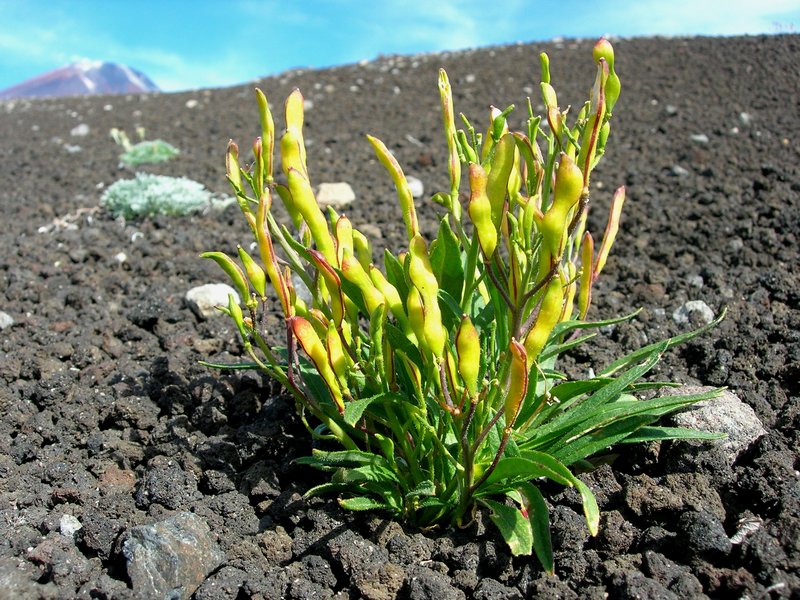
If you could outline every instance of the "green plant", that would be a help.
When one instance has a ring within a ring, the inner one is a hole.
[[[346,217],[320,210],[310,185],[303,139],[303,98],[297,90],[285,101],[286,129],[278,142],[285,185],[273,178],[274,123],[265,95],[256,89],[263,134],[254,144],[255,161],[251,172],[239,168],[237,145],[228,144],[227,175],[257,244],[260,262],[238,246],[239,263],[220,251],[202,254],[226,270],[245,302],[242,308],[232,299],[222,310],[234,319],[250,362],[234,365],[206,364],[219,368],[259,368],[283,384],[296,400],[299,413],[314,438],[342,448],[316,451],[299,462],[332,472],[331,480],[307,493],[338,492],[341,505],[353,510],[382,509],[422,526],[463,524],[477,505],[484,505],[514,554],[536,554],[548,573],[554,572],[547,507],[538,485],[543,478],[579,490],[590,533],[596,534],[600,516],[592,492],[569,468],[590,468],[590,459],[613,444],[714,435],[653,424],[662,416],[718,393],[638,399],[633,395],[666,384],[640,381],[668,348],[701,332],[695,331],[648,346],[612,362],[594,377],[574,382],[555,369],[558,355],[592,338],[582,331],[627,320],[631,315],[600,322],[586,322],[594,282],[602,270],[616,234],[625,193],[622,187],[614,194],[608,223],[598,250],[586,226],[591,172],[605,151],[612,111],[620,90],[611,44],[603,39],[593,47],[597,73],[591,95],[570,128],[550,83],[548,57],[540,56],[547,129],[529,103],[525,132],[509,132],[507,118],[514,107],[492,109],[488,131],[481,135],[462,114],[464,129],[456,129],[450,83],[441,70],[439,88],[449,159],[450,189],[432,198],[447,210],[431,243],[421,235],[414,203],[401,167],[381,141],[367,137],[396,187],[408,238],[408,251],[395,255],[384,249],[382,271],[374,265],[371,245]],[[285,316],[286,349],[271,348],[261,325],[269,286],[275,290]],[[274,193],[281,198],[299,234],[299,241],[269,212]],[[293,276],[299,277],[312,293],[310,306],[294,293]],[[467,173],[470,197],[465,210],[458,200],[463,168]]]
[[[102,194],[101,201],[114,216],[121,216],[127,219],[140,216],[150,216],[158,214],[171,215],[184,215],[200,211],[210,206],[214,201],[213,194],[200,183],[183,177],[179,178],[157,175],[137,173],[133,179],[116,181]]]
[[[127,166],[132,167],[136,167],[145,164],[153,164],[167,161],[179,154],[179,150],[168,143],[160,139],[152,140],[144,140],[145,133],[143,128],[136,128],[141,141],[135,144],[131,144],[130,140],[125,132],[114,127],[110,133],[115,142],[122,147],[125,151],[120,157],[120,161]]]

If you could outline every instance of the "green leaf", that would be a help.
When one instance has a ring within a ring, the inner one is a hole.
[[[344,419],[348,425],[353,426],[360,420],[365,410],[372,404],[376,402],[398,402],[404,399],[401,395],[394,392],[386,392],[373,396],[349,401],[345,404]]]
[[[346,509],[356,511],[379,510],[392,510],[392,506],[386,502],[368,497],[360,496],[358,497],[343,499],[339,499],[339,505]]]
[[[440,289],[438,294],[439,306],[445,310],[442,310],[442,321],[445,327],[448,331],[452,331],[456,329],[461,320],[462,314],[459,303],[446,291],[444,289]]]
[[[661,352],[676,345],[688,341],[713,328],[723,320],[728,309],[723,309],[717,318],[711,322],[697,329],[649,345],[639,349],[615,361],[600,373],[601,377],[611,375],[620,369],[638,360],[654,351],[662,345],[665,345],[663,350],[657,350]]]
[[[409,292],[404,270],[403,266],[395,256],[388,250],[388,249],[384,249],[384,264],[387,281],[393,285],[398,291],[399,296],[403,300],[404,304]]]
[[[579,479],[575,478],[575,486],[581,495],[584,513],[591,536],[596,536],[598,532],[600,516],[599,509],[596,499],[590,488],[584,482]]]
[[[261,368],[256,362],[234,363],[216,363],[205,361],[198,361],[198,364],[209,368],[220,369],[243,370],[256,370]]]
[[[533,547],[533,535],[530,521],[521,510],[489,499],[479,500],[491,510],[490,518],[498,529],[511,550],[512,554],[516,556],[523,555],[530,555]]]
[[[345,484],[350,483],[373,482],[382,483],[399,483],[397,475],[392,469],[378,465],[365,465],[365,466],[353,468],[344,468],[337,470],[332,480],[333,483],[341,483]]]
[[[520,485],[519,491],[527,501],[527,511],[532,530],[533,540],[533,548],[536,555],[546,572],[553,576],[554,572],[554,564],[550,529],[549,510],[541,493],[537,487],[527,482]]]
[[[728,436],[723,433],[707,432],[687,428],[646,426],[639,429],[634,433],[620,442],[624,444],[671,440],[713,440],[724,439]]]
[[[421,482],[407,493],[406,493],[405,497],[408,499],[415,497],[427,497],[434,496],[436,493],[435,487],[433,481],[429,480],[426,480]]]
[[[448,293],[456,300],[456,305],[460,304],[464,280],[464,273],[462,264],[461,247],[458,239],[453,232],[449,224],[449,219],[446,215],[441,221],[436,239],[431,245],[430,260],[433,271],[439,283],[440,288]]]
[[[295,459],[298,464],[304,464],[316,467],[357,467],[367,465],[377,465],[388,467],[388,464],[384,458],[376,454],[368,452],[355,450],[329,451],[315,450],[311,456],[306,456]]]
[[[565,466],[551,456],[542,452],[530,451],[524,451],[520,457],[502,457],[482,487],[483,489],[498,483],[505,487],[515,487],[519,482],[541,477],[546,477],[565,486],[571,486],[573,476]],[[476,494],[481,495],[480,491]]]

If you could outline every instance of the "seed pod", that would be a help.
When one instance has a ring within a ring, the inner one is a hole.
[[[246,346],[250,344],[244,322],[243,314],[241,308],[234,298],[233,294],[229,294],[228,297],[227,313],[231,316],[239,332],[243,342]]]
[[[422,350],[430,350],[426,340],[424,331],[425,315],[425,311],[422,298],[416,287],[410,287],[406,304],[410,325],[416,337],[418,346]]]
[[[200,255],[201,258],[208,258],[214,260],[230,278],[234,287],[242,300],[246,301],[250,296],[249,286],[242,270],[234,260],[226,254],[222,252],[205,252]]]
[[[593,281],[593,263],[594,243],[591,234],[587,231],[584,235],[581,250],[581,271],[578,307],[579,312],[578,319],[584,320],[587,314],[591,301],[591,293]]]
[[[254,195],[257,197],[261,195],[264,189],[263,153],[263,146],[261,137],[257,137],[254,142],[253,147],[253,151],[255,159],[253,169],[252,183]]]
[[[442,116],[445,133],[447,140],[449,160],[448,164],[450,179],[450,198],[457,198],[461,175],[461,160],[458,153],[457,142],[457,135],[451,86],[447,75],[444,69],[440,69],[438,83],[442,112]],[[414,236],[418,231],[418,229],[414,231]],[[414,237],[410,233],[409,238]]]
[[[295,169],[306,176],[307,172],[304,158],[305,156],[305,150],[301,133],[293,129],[287,129],[282,136],[280,142],[281,166],[284,173],[287,177],[290,170]]]
[[[372,261],[372,250],[370,242],[361,232],[356,229],[353,229],[353,246],[354,254],[364,270],[367,271]]]
[[[348,249],[345,249],[341,267],[342,273],[346,280],[357,286],[361,292],[369,316],[380,305],[384,303],[384,298],[380,291],[374,286],[369,276],[358,261]]]
[[[337,377],[337,381],[344,390],[347,390],[346,381],[346,377],[352,365],[352,361],[349,356],[345,351],[340,335],[336,327],[332,320],[328,325],[327,334],[325,338],[325,343],[328,356],[328,360],[333,371]]]
[[[468,213],[473,223],[484,256],[487,260],[491,258],[497,246],[498,234],[491,217],[491,204],[486,193],[487,176],[485,171],[478,163],[471,163],[469,167],[470,197],[468,208]]]
[[[309,182],[301,171],[291,167],[288,173],[288,186],[294,203],[309,228],[312,237],[317,246],[330,264],[336,264],[337,260],[335,245],[326,220],[316,200]]]
[[[419,231],[419,227],[413,197],[407,180],[398,162],[381,140],[367,134],[367,138],[374,150],[379,161],[385,168],[391,177],[395,185],[401,210],[406,227],[407,233],[409,239],[413,238]],[[448,147],[452,146],[449,139]]]
[[[293,316],[290,320],[292,331],[295,337],[311,360],[328,388],[335,405],[340,413],[344,414],[344,405],[342,392],[335,375],[328,360],[327,348],[322,342],[309,321],[301,317]]]
[[[528,364],[526,348],[512,337],[509,348],[510,360],[509,382],[505,402],[505,413],[506,427],[513,427],[527,393],[529,368]]]
[[[540,273],[544,273],[550,270],[553,264],[558,261],[564,246],[566,232],[570,219],[570,212],[579,200],[583,189],[583,175],[575,163],[565,154],[561,152],[556,178],[553,202],[542,219],[541,230],[543,238],[542,246]]]
[[[512,134],[505,134],[499,141],[496,146],[494,157],[491,164],[491,169],[488,173],[486,191],[491,207],[492,221],[496,229],[500,228],[508,186],[509,177],[515,162],[516,143]]]
[[[338,265],[341,265],[342,260],[345,249],[347,249],[352,253],[354,252],[353,239],[353,228],[351,222],[346,216],[342,215],[336,222],[335,231]]]
[[[576,279],[577,271],[575,264],[571,260],[566,263],[566,277],[561,280],[565,291],[564,295],[565,297],[563,302],[562,311],[559,322],[571,319],[574,303],[574,298],[577,288],[577,283]]]
[[[609,116],[620,94],[621,86],[619,78],[616,73],[614,67],[614,51],[610,42],[606,38],[601,38],[593,48],[593,56],[596,63],[599,63],[600,59],[604,59],[607,63],[609,72],[606,84],[606,95],[607,111]]]
[[[386,279],[382,272],[374,265],[370,265],[369,273],[372,283],[382,294],[386,302],[387,306],[394,316],[404,333],[408,334],[410,331],[410,325],[406,316],[401,298],[397,289],[390,283]]]
[[[478,382],[480,366],[480,357],[481,351],[479,333],[466,313],[462,318],[456,334],[455,341],[458,360],[458,371],[471,398],[476,397],[478,390]]]
[[[262,300],[266,297],[266,275],[264,271],[240,245],[236,247],[249,281],[253,288]]]
[[[307,249],[313,262],[322,278],[330,298],[331,311],[334,323],[337,328],[340,327],[345,314],[344,298],[341,288],[341,281],[337,273],[320,252],[314,249]]]
[[[617,189],[613,197],[609,216],[603,238],[593,267],[594,279],[598,277],[605,264],[619,228],[620,217],[626,194],[626,190],[624,186]]]
[[[263,146],[262,160],[264,177],[266,182],[272,183],[273,179],[273,165],[275,134],[273,119],[266,96],[260,89],[256,88],[256,98],[258,107],[262,133],[261,137]]]
[[[427,304],[431,300],[435,300],[438,294],[438,282],[433,272],[424,238],[418,234],[409,242],[409,250],[410,258],[408,270],[410,279],[413,285],[419,290]]]
[[[281,303],[286,318],[293,315],[295,310],[289,287],[291,281],[284,278],[278,268],[271,237],[267,224],[267,214],[271,206],[271,197],[267,189],[260,198],[255,227],[261,259],[272,286],[275,290]]]
[[[297,143],[297,149],[299,165],[292,164],[284,168],[285,173],[291,167],[297,168],[308,178],[308,172],[306,162],[306,152],[302,130],[304,122],[304,99],[299,89],[294,89],[285,102],[285,110],[286,132]]]
[[[534,325],[525,338],[524,343],[529,367],[534,362],[545,345],[553,329],[558,322],[561,315],[564,292],[560,278],[556,275],[547,287]]]
[[[237,196],[243,192],[241,181],[240,167],[238,161],[239,150],[237,145],[233,140],[229,140],[226,156],[226,173],[229,181]]]
[[[577,162],[583,173],[584,179],[584,188],[588,188],[590,173],[594,165],[594,160],[600,133],[606,114],[605,86],[608,78],[608,66],[605,60],[601,58],[598,64],[598,70],[593,90],[589,117],[585,126],[578,155]]]

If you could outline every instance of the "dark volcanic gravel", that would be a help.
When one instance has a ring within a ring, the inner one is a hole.
[[[625,184],[629,193],[621,233],[596,291],[593,317],[606,317],[644,307],[636,321],[604,332],[595,346],[567,358],[578,371],[605,364],[620,352],[689,328],[675,323],[673,313],[688,301],[703,301],[716,312],[727,305],[728,317],[715,331],[668,354],[654,377],[703,385],[726,386],[755,410],[768,432],[730,466],[705,447],[675,442],[629,450],[611,466],[584,476],[598,495],[603,515],[601,535],[591,539],[583,524],[577,495],[555,488],[549,491],[558,576],[548,578],[532,558],[514,557],[479,517],[467,530],[419,532],[373,514],[345,513],[332,498],[303,500],[302,493],[322,477],[291,462],[310,451],[310,441],[278,387],[251,374],[214,373],[197,364],[200,359],[230,360],[241,352],[233,328],[224,317],[200,322],[183,302],[188,288],[224,279],[216,266],[197,257],[202,250],[232,250],[249,235],[237,207],[201,216],[117,221],[98,205],[103,188],[134,173],[118,167],[118,152],[109,129],[145,127],[149,138],[162,138],[182,150],[177,160],[141,171],[187,176],[225,194],[224,151],[230,136],[245,150],[259,130],[252,85],[177,94],[12,101],[0,104],[0,309],[14,320],[0,334],[0,598],[148,598],[147,588],[131,586],[170,558],[158,541],[175,537],[174,524],[191,522],[195,549],[172,562],[175,580],[196,598],[608,598],[800,598],[800,432],[800,272],[798,265],[800,174],[800,35],[770,37],[618,40],[615,45],[623,86],[608,152],[594,178],[592,229],[601,232],[613,188]],[[384,140],[410,174],[422,179],[427,195],[448,186],[436,82],[440,65],[450,73],[457,110],[484,124],[489,103],[500,106],[538,96],[538,52],[548,51],[561,104],[579,105],[593,77],[590,40],[511,46],[436,55],[381,58],[375,62],[320,71],[294,71],[261,81],[280,123],[283,99],[296,86],[312,101],[305,128],[313,183],[349,181],[358,198],[346,211],[356,226],[368,231],[376,248],[401,246],[404,233],[392,186],[363,136],[369,132]],[[418,202],[424,232],[432,233],[438,206]],[[125,556],[147,551],[152,562],[129,572]],[[84,123],[89,135],[70,133]]]

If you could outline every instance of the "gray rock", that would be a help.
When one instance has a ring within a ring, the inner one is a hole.
[[[139,597],[175,600],[190,597],[210,574],[225,560],[225,556],[214,540],[207,523],[192,513],[182,512],[168,519],[150,525],[133,527],[127,532],[127,538],[123,544],[123,554],[127,560],[127,571],[132,583],[133,592]]]
[[[424,186],[423,182],[419,179],[413,176],[407,176],[406,178],[413,198],[419,198],[423,196],[424,192]]]
[[[683,167],[677,164],[676,164],[671,168],[673,174],[680,177],[684,177],[689,175],[689,171]]]
[[[70,132],[71,135],[77,137],[83,137],[89,134],[90,130],[89,125],[85,124],[86,123],[81,123],[72,129]]]
[[[240,299],[236,291],[230,286],[226,284],[215,283],[213,284],[206,284],[192,288],[186,293],[185,298],[187,304],[198,317],[202,319],[207,319],[215,315],[222,313],[215,308],[218,306],[228,306],[228,295],[233,294],[235,301],[239,303]]]
[[[318,202],[322,207],[330,206],[337,208],[348,205],[356,199],[355,193],[350,185],[345,182],[337,182],[335,183],[321,183],[318,188],[316,196]]]
[[[0,331],[7,328],[14,324],[14,319],[10,315],[3,311],[0,311]]]
[[[64,536],[71,539],[74,538],[75,533],[82,528],[82,524],[75,516],[68,514],[63,514],[59,523],[60,533]]]
[[[690,136],[691,141],[701,144],[705,144],[709,143],[709,139],[707,135],[703,134],[694,134]]]
[[[749,126],[752,122],[752,115],[746,112],[741,112],[739,115],[739,122],[744,126]]]
[[[702,322],[706,324],[711,323],[714,319],[714,312],[703,300],[694,300],[688,301],[674,311],[672,316],[675,323],[679,325],[685,325],[690,323],[693,315],[697,315]]]
[[[759,438],[768,433],[753,409],[731,392],[726,390],[720,397],[710,400],[699,402],[686,411],[674,415],[669,419],[674,425],[703,431],[725,433],[727,438],[709,442],[724,452],[730,464],[733,464],[740,454]],[[698,386],[685,386],[669,393],[677,394],[693,394],[708,391],[713,388]]]

